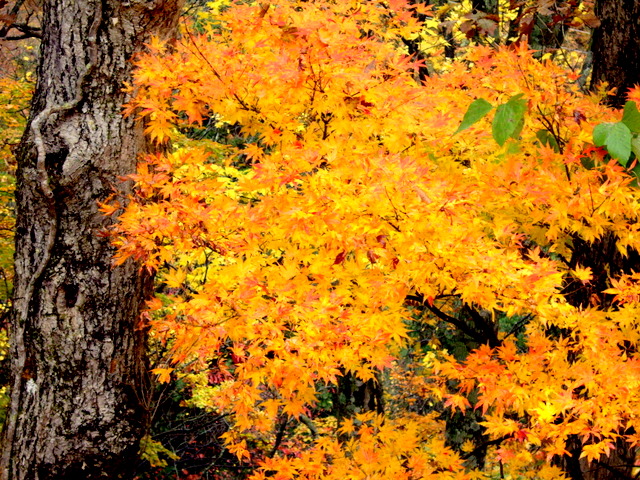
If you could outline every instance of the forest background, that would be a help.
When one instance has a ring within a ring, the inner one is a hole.
[[[157,278],[144,318],[150,329],[148,388],[140,400],[149,416],[147,433],[140,442],[139,478],[568,478],[577,479],[637,478],[638,366],[638,144],[640,91],[623,82],[618,90],[591,78],[601,67],[590,39],[603,20],[590,2],[302,2],[194,2],[186,5],[177,42],[150,41],[140,57],[125,114],[142,118],[157,152],[139,161],[135,196],[101,199],[102,213],[120,217],[108,234],[119,249],[116,264],[133,258]],[[14,151],[26,125],[37,60],[38,2],[1,2],[3,7],[2,146],[2,267],[6,324],[11,309]],[[3,375],[9,385],[7,333],[4,328]]]

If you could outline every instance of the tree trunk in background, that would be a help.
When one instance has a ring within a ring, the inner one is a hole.
[[[483,12],[491,14],[498,14],[499,10],[499,2],[496,0],[472,0],[471,2],[472,10],[475,12]]]
[[[127,478],[134,468],[140,437],[146,427],[146,413],[140,395],[146,373],[144,333],[137,325],[148,279],[132,261],[113,269],[112,262],[114,251],[108,239],[100,235],[113,220],[101,216],[97,206],[116,190],[128,194],[132,186],[120,178],[135,171],[137,157],[145,144],[141,128],[133,118],[122,118],[121,109],[128,96],[122,91],[123,83],[131,78],[132,57],[152,35],[169,36],[175,32],[181,0],[45,0],[43,8],[43,34],[37,84],[29,125],[18,152],[16,250],[14,308],[11,329],[12,392],[7,421],[4,431],[0,473],[3,480]]]
[[[593,66],[591,84],[592,91],[602,82],[607,82],[609,88],[616,88],[616,93],[608,98],[608,102],[611,106],[620,107],[625,103],[627,90],[640,82],[640,3],[635,0],[596,0],[595,13],[601,23],[594,30],[592,40]],[[615,480],[632,477],[633,466],[636,461],[636,450],[621,442],[611,454],[590,466],[579,460],[581,448],[571,449],[574,467],[569,473],[572,480]],[[638,253],[634,251],[629,259],[621,259],[615,249],[609,253],[609,258],[602,259],[600,265],[595,266],[594,272],[616,269],[620,271],[634,271],[638,266]],[[599,288],[597,292],[584,292],[569,301],[576,305],[585,305],[594,294],[599,295],[603,288]],[[602,247],[596,242],[584,256],[592,259],[602,257]]]
[[[624,105],[627,90],[640,82],[640,2],[633,0],[597,0],[595,6],[595,13],[602,23],[594,31],[592,40],[593,66],[591,85],[592,91],[602,82],[607,82],[610,88],[617,88],[616,94],[608,98],[610,105],[617,107]]]

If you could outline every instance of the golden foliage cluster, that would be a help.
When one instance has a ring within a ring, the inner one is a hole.
[[[587,461],[597,461],[622,441],[636,446],[640,408],[636,393],[640,382],[637,275],[612,273],[600,264],[589,265],[576,246],[612,243],[614,253],[624,259],[640,251],[639,192],[632,174],[592,144],[593,126],[621,116],[601,105],[599,96],[581,93],[575,74],[547,60],[536,60],[526,45],[471,48],[442,73],[418,82],[419,61],[406,55],[404,40],[421,34],[418,14],[431,15],[430,9],[404,1],[278,1],[260,4],[234,3],[169,47],[156,40],[139,60],[128,113],[145,119],[148,134],[156,143],[173,143],[168,153],[145,157],[136,175],[137,196],[129,201],[113,233],[120,261],[133,256],[162,278],[164,294],[149,302],[152,333],[171,348],[172,360],[154,370],[166,382],[180,365],[210,373],[194,377],[194,402],[231,416],[233,428],[225,435],[230,449],[239,459],[249,461],[248,439],[270,442],[283,419],[310,423],[322,389],[333,388],[346,373],[364,382],[397,370],[402,351],[412,344],[410,324],[443,322],[472,331],[464,308],[478,312],[497,338],[460,359],[432,341],[420,367],[406,374],[407,393],[434,400],[454,411],[480,411],[487,438],[503,440],[487,459],[486,474],[495,464],[514,475],[553,479],[563,474],[548,461],[566,453],[569,438],[578,438]],[[384,417],[362,411],[333,427],[317,428],[309,442],[285,443],[279,455],[260,457],[253,478],[407,478],[460,479],[485,478],[482,471],[466,470],[463,455],[444,445],[444,423],[434,414],[417,414],[403,401]],[[480,98],[498,106],[519,95],[527,105],[523,123],[501,147],[494,141],[489,117],[454,135],[472,101]],[[233,126],[256,141],[237,146],[187,138],[189,133],[208,125]],[[597,284],[611,289],[592,292],[587,302],[571,301],[576,292]],[[513,318],[527,319],[518,340],[506,324]],[[415,316],[409,297],[440,316]],[[119,211],[120,203],[103,205],[104,213]],[[555,143],[541,141],[540,131],[552,136]]]

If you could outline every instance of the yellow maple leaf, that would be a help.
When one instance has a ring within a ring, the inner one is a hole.
[[[158,377],[157,378],[158,382],[163,383],[168,383],[171,379],[171,373],[176,369],[172,368],[156,368],[151,370],[152,373],[157,375]]]
[[[593,279],[593,275],[591,267],[582,267],[578,264],[571,272],[573,275],[575,277],[583,283],[589,283]]]

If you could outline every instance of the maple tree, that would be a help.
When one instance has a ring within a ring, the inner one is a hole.
[[[421,62],[406,54],[406,41],[422,32],[419,15],[432,15],[430,7],[403,1],[279,1],[256,5],[220,2],[221,9],[169,50],[157,39],[139,60],[128,114],[144,118],[148,135],[158,144],[172,143],[166,153],[146,156],[134,176],[137,192],[112,232],[120,263],[132,257],[160,276],[164,290],[148,304],[153,336],[169,348],[172,356],[153,370],[164,383],[178,374],[193,384],[192,404],[229,415],[232,428],[224,435],[230,452],[255,466],[251,478],[508,478],[588,478],[601,470],[631,476],[638,442],[638,323],[638,225],[637,148],[640,90],[632,89],[624,113],[606,108],[601,102],[606,90],[585,95],[577,84],[578,74],[534,57],[525,42],[511,48],[472,47],[437,76],[420,77]],[[349,411],[319,405],[347,379],[357,387],[386,385],[385,400],[353,400]],[[438,414],[443,410],[477,418],[481,434],[467,439],[459,450],[445,443],[446,419]],[[207,138],[212,129],[236,128],[246,140],[237,146]],[[452,352],[443,344],[454,335],[465,344],[465,354]],[[125,199],[115,197],[101,206],[104,213],[119,212]],[[467,460],[482,450],[475,468]],[[432,407],[412,408],[417,399]],[[391,396],[393,382],[403,384]]]
[[[148,158],[137,176],[140,205],[131,207],[119,233],[123,255],[145,260],[149,271],[160,271],[162,293],[151,303],[155,338],[164,342],[174,356],[155,370],[162,382],[180,376],[193,384],[191,404],[228,415],[235,427],[226,435],[230,451],[256,468],[254,477],[426,476],[467,478],[516,474],[558,478],[560,470],[577,479],[608,467],[619,474],[635,461],[634,404],[624,386],[633,388],[633,322],[627,321],[637,292],[632,224],[635,197],[616,203],[635,188],[637,129],[633,102],[620,115],[597,106],[605,90],[584,98],[572,84],[577,78],[546,63],[536,63],[524,46],[515,51],[467,50],[469,44],[511,44],[518,38],[536,46],[534,20],[553,12],[545,25],[566,27],[589,18],[576,2],[473,2],[406,9],[404,2],[348,4],[234,6],[221,17],[203,14],[170,59],[159,41],[152,44],[154,58],[143,58],[136,87],[144,93],[129,109],[145,116],[150,136],[173,152]],[[588,215],[567,198],[601,184],[596,202],[616,190],[614,214],[599,205]],[[145,436],[141,445],[145,457],[160,465],[173,454]],[[230,132],[236,135],[234,147],[212,142]],[[608,354],[585,363],[587,335],[591,350]],[[452,439],[460,421],[476,433]],[[602,381],[606,371],[620,372],[618,386]],[[505,185],[514,170],[528,187]],[[25,89],[9,91],[11,101],[29,96]],[[9,114],[9,139],[21,126]],[[583,309],[592,309],[593,321],[582,323]],[[554,217],[563,208],[578,208],[578,213]],[[228,2],[210,2],[210,8],[225,10]],[[615,317],[612,333],[600,326]],[[604,428],[594,419],[614,417]],[[526,205],[511,205],[515,198],[527,200]],[[574,322],[558,320],[569,311]],[[112,214],[118,203],[102,205]],[[541,165],[525,165],[541,155]],[[597,344],[604,331],[612,339]],[[228,63],[215,58],[224,50]]]

